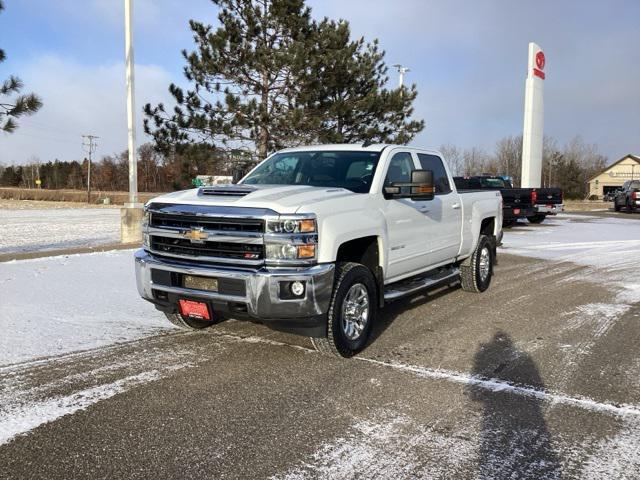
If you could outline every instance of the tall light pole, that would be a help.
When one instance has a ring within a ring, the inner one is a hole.
[[[133,0],[125,0],[125,39],[127,103],[128,148],[129,168],[129,202],[121,210],[121,243],[138,243],[142,241],[142,224],[143,213],[142,205],[138,203],[137,171],[135,129],[134,64],[133,35],[132,26]]]
[[[126,65],[127,105],[128,146],[129,170],[129,203],[132,208],[138,201],[136,151],[135,124],[134,70],[133,30],[132,26],[133,0],[125,0],[125,43]]]
[[[399,88],[402,88],[404,84],[404,74],[410,71],[409,67],[405,67],[400,64],[397,64],[393,65],[397,70],[399,74]]]

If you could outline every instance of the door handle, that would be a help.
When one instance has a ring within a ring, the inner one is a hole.
[[[460,209],[461,205],[460,203],[454,203],[452,206],[453,209]]]

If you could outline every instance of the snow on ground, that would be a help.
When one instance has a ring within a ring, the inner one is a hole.
[[[120,213],[119,209],[91,208],[82,209],[72,208],[67,209],[17,210],[10,210],[0,209],[0,253],[10,253],[29,252],[74,247],[91,246],[119,242],[120,218]]]
[[[133,251],[117,251],[111,252],[51,257],[0,263],[0,340],[0,365],[26,361],[35,358],[56,355],[113,344],[155,334],[170,328],[169,321],[149,303],[139,297],[135,283]]]
[[[627,304],[640,302],[640,279],[638,275],[638,265],[640,265],[640,221],[633,219],[562,214],[555,218],[549,216],[542,225],[519,225],[505,231],[501,252],[561,262],[570,262],[590,267],[586,272],[582,272],[580,279],[621,288],[621,292],[618,296],[618,302]]]

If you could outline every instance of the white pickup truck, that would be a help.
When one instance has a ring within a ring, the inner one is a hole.
[[[348,357],[366,347],[372,326],[385,303],[427,288],[460,282],[465,291],[482,292],[489,287],[496,258],[496,246],[502,238],[502,199],[499,191],[457,192],[449,170],[438,152],[396,145],[325,145],[279,150],[258,165],[236,185],[220,185],[170,193],[150,200],[146,205],[143,226],[143,248],[135,253],[137,285],[141,297],[155,304],[175,325],[192,329],[206,328],[227,318],[245,319],[266,324],[272,328],[310,336],[317,350]]]

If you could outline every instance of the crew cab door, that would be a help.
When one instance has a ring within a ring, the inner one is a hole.
[[[435,189],[434,200],[415,202],[422,205],[421,211],[428,237],[430,241],[430,261],[432,265],[449,261],[457,256],[460,248],[462,225],[462,200],[459,194],[453,190],[449,176],[442,160],[439,156],[425,153],[417,153],[419,168],[432,171]]]
[[[424,269],[429,263],[430,238],[427,232],[427,223],[423,211],[427,202],[421,202],[410,199],[384,199],[383,210],[387,224],[388,246],[388,256],[387,271],[385,276],[387,280],[403,276],[408,276],[412,273]],[[388,164],[383,187],[398,182],[410,182],[411,176],[411,171],[417,168],[415,160],[412,154],[406,151],[399,151],[393,154]]]

